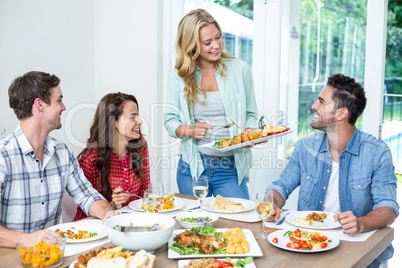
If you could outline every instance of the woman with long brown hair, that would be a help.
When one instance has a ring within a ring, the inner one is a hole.
[[[222,38],[223,32],[216,19],[203,9],[197,9],[191,11],[183,17],[178,26],[176,45],[177,56],[175,68],[171,73],[167,89],[167,104],[164,116],[164,125],[170,136],[182,139],[178,153],[181,157],[178,164],[177,181],[180,192],[192,195],[192,177],[207,176],[209,188],[208,196],[217,195],[249,199],[248,187],[244,178],[252,165],[251,152],[249,148],[225,152],[217,152],[204,146],[223,137],[231,137],[236,136],[245,131],[250,131],[257,126],[257,109],[251,70],[247,63],[231,56],[226,52]],[[222,128],[229,123],[228,116],[235,118],[245,129],[234,128]]]
[[[79,154],[78,158],[80,165],[86,177],[92,184],[111,204],[116,209],[126,206],[132,201],[139,198],[124,192],[132,193],[142,197],[150,182],[149,157],[148,147],[144,137],[141,133],[140,127],[143,123],[139,116],[139,107],[136,98],[132,95],[121,93],[111,93],[104,96],[98,105],[90,131],[90,137],[87,142],[87,147]],[[74,221],[88,216],[78,207]]]

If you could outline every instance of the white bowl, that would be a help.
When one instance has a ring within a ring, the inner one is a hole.
[[[212,227],[214,224],[219,218],[218,216],[212,213],[204,212],[183,212],[181,213],[176,215],[176,219],[180,224],[183,228],[188,229],[195,227],[203,226],[203,223],[193,223],[187,222],[180,220],[183,218],[188,218],[195,217],[193,218],[202,217],[208,217],[212,219],[209,223]]]
[[[175,220],[171,217],[159,214],[147,213],[125,213],[110,218],[105,221],[106,230],[109,238],[115,246],[123,246],[125,249],[137,251],[142,249],[149,252],[157,249],[167,243],[173,232],[175,225]],[[166,228],[160,230],[148,232],[120,232],[112,228],[117,225],[122,226],[129,226],[132,221],[134,226],[151,225],[158,223]]]

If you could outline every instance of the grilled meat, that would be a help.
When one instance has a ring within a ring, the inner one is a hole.
[[[182,249],[183,249],[189,246],[193,246],[200,249],[203,253],[207,254],[211,254],[213,252],[218,249],[224,248],[225,246],[224,242],[219,238],[212,236],[204,236],[197,234],[193,232],[184,232],[175,236],[174,241],[179,244],[183,245]]]

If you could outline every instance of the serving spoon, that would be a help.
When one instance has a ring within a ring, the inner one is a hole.
[[[203,223],[203,227],[211,226],[211,225],[208,220],[204,217],[197,217],[196,220],[197,223]]]

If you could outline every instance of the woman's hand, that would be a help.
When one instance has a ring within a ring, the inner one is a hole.
[[[206,135],[208,130],[211,129],[213,129],[214,128],[205,122],[200,122],[202,123],[196,123],[192,128],[190,127],[192,130],[191,136],[193,136],[197,139],[201,139],[205,138]]]
[[[123,203],[125,203],[129,198],[130,196],[131,195],[123,192],[123,188],[119,187],[117,188],[115,188],[112,195],[112,202],[117,210],[121,208]]]

